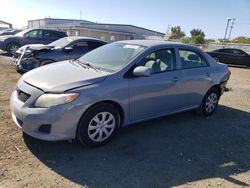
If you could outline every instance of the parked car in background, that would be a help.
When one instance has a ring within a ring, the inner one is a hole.
[[[66,38],[59,39],[47,45],[36,44],[30,45],[26,45],[18,49],[14,55],[14,61],[18,72],[26,72],[35,68],[45,65],[60,61],[78,58],[84,54],[90,51],[103,45],[107,44],[107,42],[98,39],[85,37],[64,37]]]
[[[211,115],[216,108],[230,75],[227,65],[218,63],[209,55],[196,47],[180,44],[174,44],[163,41],[145,40],[131,40],[110,43],[89,52],[78,59],[53,64],[41,67],[24,74],[17,84],[12,94],[10,102],[13,120],[27,134],[43,140],[61,140],[78,138],[80,142],[92,146],[103,145],[111,139],[121,126],[145,120],[192,109],[196,109],[205,116]]]
[[[217,62],[221,62],[221,63],[237,65],[250,67],[250,55],[242,50],[233,48],[224,48],[222,49],[218,49],[207,53],[214,58]]]
[[[24,45],[29,44],[48,44],[54,41],[64,37],[66,36],[65,32],[53,30],[45,29],[27,29],[29,30],[25,30],[14,35],[10,35],[0,36],[0,49],[4,51],[6,51],[10,54],[14,54],[17,49]]]
[[[5,29],[1,31],[0,32],[0,36],[5,35],[15,35],[17,33],[22,31],[22,29],[8,28],[10,29]]]

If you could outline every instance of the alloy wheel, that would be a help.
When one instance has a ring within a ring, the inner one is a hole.
[[[211,93],[207,98],[205,106],[206,111],[209,113],[213,112],[216,107],[218,99],[217,94],[215,93]]]

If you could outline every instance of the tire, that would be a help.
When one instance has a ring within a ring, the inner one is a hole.
[[[20,45],[16,43],[11,43],[7,45],[7,52],[12,55],[14,55],[17,49],[20,48]]]
[[[201,104],[200,108],[198,110],[199,114],[206,117],[207,116],[208,116],[212,115],[215,110],[216,110],[220,96],[219,91],[215,88],[213,87],[209,89],[209,90],[204,97]]]
[[[105,144],[112,139],[116,132],[117,132],[120,125],[120,115],[118,111],[112,104],[106,103],[100,103],[90,108],[82,117],[78,125],[77,134],[77,138],[80,142],[81,144],[85,144],[92,147],[100,146]],[[106,124],[105,122],[106,119]]]
[[[214,56],[213,58],[216,62],[220,62],[220,59],[218,57]]]

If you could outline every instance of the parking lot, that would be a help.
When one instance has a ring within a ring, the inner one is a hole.
[[[9,103],[10,94],[21,75],[16,72],[11,62],[11,58],[2,52],[0,52],[0,157],[0,188],[11,187],[95,187],[147,187],[151,188],[172,187],[250,187],[250,69],[240,68],[230,68],[232,72],[231,78],[228,84],[229,91],[222,96],[217,110],[213,116],[206,118],[201,117],[193,112],[186,112],[136,124],[122,129],[112,141],[103,147],[91,148],[81,146],[77,141],[51,142],[40,141],[23,135],[21,130],[17,128],[11,118]]]

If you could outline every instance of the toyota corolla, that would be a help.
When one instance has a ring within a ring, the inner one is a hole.
[[[26,134],[39,139],[52,141],[57,140],[68,140],[76,138],[82,143],[92,146],[96,146],[104,144],[111,140],[120,127],[137,122],[183,111],[195,109],[205,116],[211,115],[215,110],[231,73],[227,66],[214,61],[212,57],[195,47],[187,45],[149,40],[132,40],[116,42],[103,46],[88,53],[77,59],[47,65],[24,74],[17,84],[12,94],[10,102],[13,120]]]

